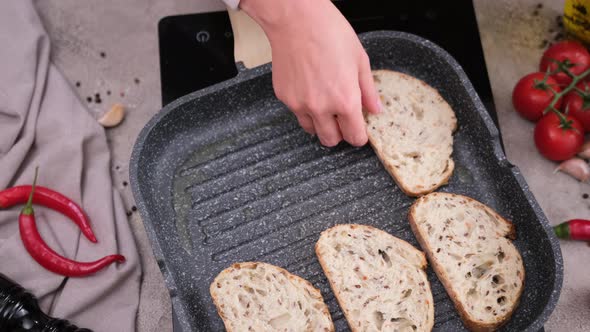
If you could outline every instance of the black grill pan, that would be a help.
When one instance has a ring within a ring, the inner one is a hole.
[[[143,129],[134,147],[130,172],[132,188],[158,262],[168,286],[180,331],[223,331],[223,324],[216,312],[208,291],[211,281],[221,270],[238,261],[262,261],[278,265],[308,280],[320,289],[328,305],[338,332],[349,330],[312,249],[321,231],[341,222],[374,225],[419,247],[407,223],[407,211],[413,200],[402,193],[383,168],[370,147],[356,148],[343,144],[331,149],[324,148],[300,129],[295,119],[273,95],[270,64],[253,69],[241,71],[236,78],[183,97],[165,107]],[[454,138],[455,173],[442,191],[468,195],[487,204],[515,223],[518,238],[515,242],[523,257],[526,270],[525,288],[518,309],[503,331],[539,331],[551,313],[559,297],[563,276],[562,258],[558,243],[519,170],[507,161],[500,147],[498,132],[463,71],[452,57],[433,43],[411,34],[381,31],[362,34],[361,39],[370,57],[373,68],[398,70],[421,79],[440,91],[457,115],[459,128]],[[465,330],[452,303],[434,273],[429,268],[428,273],[435,301],[435,331],[460,331]]]

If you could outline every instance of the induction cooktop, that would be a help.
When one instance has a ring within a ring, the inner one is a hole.
[[[449,52],[463,67],[496,125],[498,124],[473,4],[471,0],[438,1],[434,0],[421,0],[405,1],[367,0],[363,1],[341,0],[334,3],[348,20],[357,33],[376,30],[395,30],[409,32],[431,40]],[[227,11],[213,12],[165,17],[159,23],[159,42],[162,98],[163,106],[181,96],[233,77],[238,74],[234,60],[233,34]]]

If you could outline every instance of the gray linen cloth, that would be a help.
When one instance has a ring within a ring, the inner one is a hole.
[[[68,319],[79,325],[98,331],[134,331],[139,299],[141,268],[135,241],[128,223],[120,195],[113,187],[110,172],[110,156],[104,131],[85,109],[64,78],[50,61],[50,41],[30,0],[8,0],[0,2],[0,95],[0,189],[32,182],[35,166],[40,166],[39,184],[61,192],[80,204],[88,214],[99,243],[94,245],[83,236],[75,224],[61,214],[42,207],[36,207],[37,225],[42,236],[51,248],[66,257],[80,261],[93,261],[106,255],[118,253],[125,255],[128,261],[119,265],[112,265],[92,276],[80,278],[65,278],[44,269],[29,256],[22,244],[18,228],[19,207],[0,211],[0,272],[18,282],[39,298],[42,309],[48,314]]]

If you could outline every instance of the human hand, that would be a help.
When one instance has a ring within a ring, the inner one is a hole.
[[[302,128],[310,134],[317,134],[322,144],[329,147],[337,145],[342,139],[357,147],[367,143],[367,134],[362,112],[363,106],[368,112],[380,113],[381,105],[374,84],[368,57],[353,29],[329,0],[242,0],[240,6],[249,15],[258,22],[265,32],[271,44],[273,63],[273,84],[276,96],[287,105],[296,116]]]

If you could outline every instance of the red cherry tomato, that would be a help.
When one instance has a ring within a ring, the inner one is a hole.
[[[590,84],[583,82],[579,82],[576,86],[579,90],[583,91],[582,93],[578,91],[574,90],[570,92],[565,95],[562,109],[568,113],[568,115],[572,116],[581,122],[586,132],[590,131]]]
[[[548,159],[556,161],[560,161],[570,159],[578,153],[584,142],[584,129],[580,122],[576,119],[568,115],[564,115],[562,120],[554,111],[544,116],[537,124],[534,131],[534,140],[537,148],[542,155]]]
[[[561,91],[556,81],[551,77],[545,78],[545,73],[532,73],[522,78],[515,86],[512,97],[514,107],[519,114],[525,118],[532,121],[536,121],[543,116],[543,112],[550,104],[554,96],[554,94],[550,87],[558,93]],[[562,101],[560,98],[555,105],[556,110],[560,108]]]
[[[541,60],[540,67],[540,72],[547,72],[548,68],[551,73],[559,67],[553,60],[562,61],[568,61],[568,68],[574,75],[578,75],[590,68],[590,54],[586,48],[580,43],[575,41],[567,40],[555,44],[546,50],[543,55]],[[568,75],[562,72],[552,75],[561,86],[566,86],[573,80]]]

